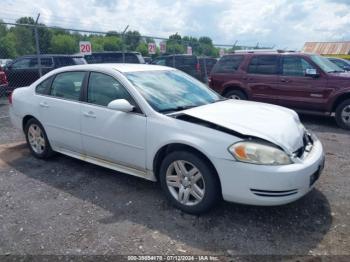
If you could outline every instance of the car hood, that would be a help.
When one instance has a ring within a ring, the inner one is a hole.
[[[197,107],[182,111],[182,113],[217,125],[234,131],[246,136],[258,137],[273,143],[277,145],[286,151],[286,153],[291,154],[303,146],[303,138],[305,130],[299,119],[298,115],[292,110],[278,106],[262,103],[233,100],[227,100],[225,101],[219,102]]]

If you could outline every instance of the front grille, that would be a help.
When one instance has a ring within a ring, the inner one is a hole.
[[[281,191],[266,190],[256,189],[250,189],[252,193],[258,196],[271,197],[283,197],[293,195],[298,193],[298,189],[287,190]]]
[[[305,152],[310,152],[312,148],[313,144],[313,140],[311,136],[312,135],[307,132],[305,132],[303,136],[303,146],[298,149],[298,150],[293,153],[294,156],[298,158],[302,158]]]

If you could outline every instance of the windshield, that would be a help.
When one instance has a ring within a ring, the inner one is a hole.
[[[311,55],[311,59],[324,71],[328,73],[344,72],[344,70],[335,64],[330,61],[325,57],[324,57],[317,55]]]
[[[161,71],[147,71],[126,73],[126,77],[130,80],[147,101],[156,111],[160,112],[175,111],[207,104],[222,100],[219,95],[197,80],[180,71],[174,70],[163,70]]]

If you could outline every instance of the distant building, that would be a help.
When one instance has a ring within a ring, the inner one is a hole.
[[[350,41],[344,41],[342,42],[306,42],[303,47],[301,51],[311,53],[316,53],[322,55],[349,55],[350,53]]]

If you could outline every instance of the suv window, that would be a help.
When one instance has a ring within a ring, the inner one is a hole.
[[[49,77],[49,78],[43,81],[39,84],[36,87],[36,93],[41,94],[49,94],[51,84],[52,80],[52,77]]]
[[[223,56],[217,63],[213,70],[214,73],[228,73],[237,70],[241,63],[243,59],[243,56],[240,56],[236,55],[234,56]]]
[[[134,101],[126,89],[114,78],[110,76],[100,73],[92,72],[89,79],[88,88],[87,102],[92,103],[97,105],[106,106],[112,101],[116,99],[125,99],[131,103],[131,104],[135,105]]]
[[[274,55],[260,55],[252,58],[248,67],[248,73],[257,74],[266,74],[268,75],[273,74],[277,74],[278,62],[278,56]]]
[[[314,69],[314,68],[311,64],[301,57],[293,56],[285,56],[287,57],[283,57],[282,64],[282,73],[283,75],[300,76],[305,76],[306,69]]]
[[[51,93],[52,96],[59,97],[67,99],[75,100],[79,100],[80,94],[80,92],[85,74],[85,72],[64,72],[66,73],[61,73],[56,76],[52,84]]]
[[[160,58],[156,58],[152,63],[152,64],[161,65],[165,66],[166,64],[166,58],[164,57]]]
[[[140,63],[136,54],[126,53],[125,56],[125,62],[128,63]]]
[[[30,58],[25,58],[18,60],[12,64],[12,68],[15,69],[25,69],[30,68],[31,62],[32,59]]]
[[[72,57],[57,57],[55,58],[56,66],[57,67],[61,67],[66,66],[75,65],[75,62]]]

